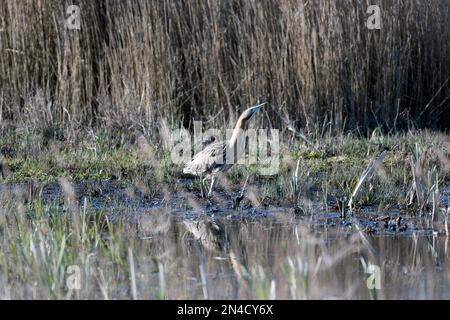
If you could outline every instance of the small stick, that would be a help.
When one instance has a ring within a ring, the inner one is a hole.
[[[240,196],[243,197],[244,195],[244,194],[247,184],[249,177],[249,175],[247,175],[246,179],[243,186],[241,190]]]
[[[450,195],[448,198],[447,208],[448,206],[447,210],[444,211],[445,222],[445,226],[446,236],[448,237],[450,233],[449,234],[448,218],[450,214]]]
[[[137,300],[137,293],[136,280],[135,271],[134,260],[132,250],[130,246],[128,249],[128,255],[130,271],[130,277],[132,293],[133,300]]]

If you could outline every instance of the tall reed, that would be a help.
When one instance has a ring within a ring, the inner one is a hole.
[[[289,122],[299,128],[324,124],[336,130],[377,127],[401,129],[409,125],[434,128],[447,128],[450,121],[450,35],[448,28],[450,17],[450,4],[448,0],[424,1],[399,1],[377,0],[374,4],[380,5],[382,22],[380,30],[369,30],[366,26],[368,1],[284,0],[280,1],[234,0],[159,1],[131,0],[125,1],[103,0],[96,1],[4,0],[0,4],[0,124],[43,126],[57,125],[67,129],[105,125],[123,128],[137,127],[151,132],[160,117],[184,121],[183,125],[190,126],[193,117],[211,117],[221,113],[215,120],[220,124],[228,124],[228,117],[235,118],[240,108],[263,99],[271,102],[270,118],[273,125]],[[66,8],[74,3],[81,9],[81,31],[65,28]]]

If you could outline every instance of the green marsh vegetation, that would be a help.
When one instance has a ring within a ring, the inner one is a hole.
[[[440,187],[447,187],[450,174],[449,160],[450,142],[448,135],[429,131],[413,131],[388,135],[381,134],[379,130],[374,130],[372,135],[365,137],[345,133],[337,135],[326,132],[321,138],[312,133],[307,135],[311,145],[297,139],[287,131],[281,142],[279,174],[272,176],[261,175],[254,165],[241,165],[235,167],[223,177],[235,193],[240,189],[247,177],[250,185],[256,186],[261,197],[279,203],[300,204],[302,196],[323,201],[325,206],[331,202],[349,200],[361,174],[371,159],[386,149],[387,154],[383,162],[357,197],[357,204],[365,206],[407,207],[407,197],[418,171],[428,189],[432,188],[437,182]],[[106,132],[95,134],[87,132],[78,141],[71,143],[46,137],[43,133],[35,132],[28,134],[5,133],[0,143],[2,171],[1,180],[5,183],[35,182],[40,185],[64,178],[74,182],[86,180],[95,181],[112,181],[121,184],[143,185],[156,196],[163,185],[172,193],[188,189],[197,192],[200,187],[194,179],[191,183],[180,182],[184,177],[180,165],[172,163],[169,149],[164,149],[161,144],[142,134],[136,138],[127,134],[116,134],[113,138]],[[218,190],[233,192],[223,188]]]

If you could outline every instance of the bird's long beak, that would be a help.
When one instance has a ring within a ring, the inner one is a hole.
[[[258,105],[251,107],[256,110],[257,110],[263,106],[267,104],[267,102],[263,102],[265,103],[262,103]]]
[[[252,110],[252,114],[259,110],[261,107],[267,104],[267,102],[264,102],[264,103],[254,106],[250,108]]]

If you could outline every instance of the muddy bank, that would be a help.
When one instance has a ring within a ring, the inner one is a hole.
[[[63,180],[51,183],[30,183],[0,184],[0,200],[3,202],[12,200],[27,203],[32,199],[38,199],[45,205],[55,205],[63,209],[69,205],[80,206],[86,203],[95,209],[105,208],[109,214],[132,221],[139,221],[143,215],[147,216],[158,210],[163,210],[175,218],[192,220],[204,215],[217,219],[232,220],[266,219],[281,223],[301,223],[307,226],[312,230],[323,231],[340,228],[341,232],[345,231],[351,233],[359,230],[369,234],[389,236],[421,234],[427,235],[435,233],[446,234],[445,209],[440,209],[438,216],[433,223],[428,217],[402,212],[396,209],[381,211],[374,207],[362,208],[353,213],[346,211],[344,217],[342,212],[331,206],[325,206],[320,202],[306,200],[302,208],[288,203],[277,203],[273,201],[260,201],[254,193],[248,193],[241,199],[239,190],[233,193],[215,192],[211,199],[203,198],[198,190],[193,190],[193,181],[189,179],[179,180],[181,187],[179,192],[171,193],[164,187],[153,190],[146,186],[137,186],[115,181],[81,181],[70,183]],[[447,207],[450,193],[450,188],[446,188],[441,191],[441,208]]]

